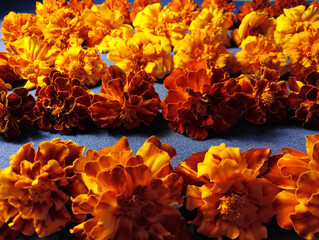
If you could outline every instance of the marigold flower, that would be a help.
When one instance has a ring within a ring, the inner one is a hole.
[[[174,68],[186,68],[189,62],[204,59],[208,62],[211,62],[217,68],[221,68],[226,71],[230,71],[233,65],[235,58],[233,54],[229,51],[227,51],[225,46],[218,35],[212,34],[207,33],[209,32],[198,30],[193,30],[191,33],[186,35],[183,40],[180,41],[174,49],[175,56],[173,57],[174,61]]]
[[[135,0],[132,6],[132,9],[130,14],[130,18],[131,22],[133,22],[138,12],[142,11],[146,6],[151,5],[155,3],[160,3],[161,5],[161,0]]]
[[[3,18],[2,26],[1,30],[2,34],[2,38],[7,50],[12,52],[13,51],[14,52],[11,48],[10,44],[21,38],[29,36],[36,35],[43,38],[41,29],[37,26],[36,21],[37,23],[37,16],[33,14],[25,13],[16,13],[11,11],[10,13]]]
[[[236,71],[238,67],[242,73],[246,73],[259,74],[262,69],[266,67],[272,69],[279,71],[281,76],[287,72],[285,67],[286,63],[286,58],[282,51],[281,46],[275,43],[272,38],[262,36],[261,34],[257,36],[249,36],[242,41],[241,45],[242,51],[236,53],[236,65],[233,71]]]
[[[130,24],[132,23],[130,19],[130,9],[132,4],[130,2],[129,4],[127,0],[115,0],[117,1],[111,0],[105,0],[104,3],[105,4],[107,5],[109,9],[112,9],[120,11],[120,12],[125,18],[125,23]]]
[[[287,9],[295,7],[301,5],[308,7],[308,3],[304,0],[276,0],[275,3],[267,8],[267,13],[268,11],[269,16],[274,17],[276,18],[282,14],[284,9]]]
[[[92,214],[92,218],[74,228],[72,232],[82,239],[126,239],[128,235],[132,239],[190,239],[184,220],[177,209],[170,206],[182,203],[181,193],[182,187],[182,178],[175,173],[170,163],[171,159],[176,155],[175,149],[169,145],[162,143],[154,136],[147,140],[134,156],[125,137],[121,138],[114,146],[104,148],[98,151],[88,150],[85,156],[75,161],[75,171],[90,191],[86,194],[81,194],[74,199],[72,208],[75,213]]]
[[[154,88],[154,78],[150,75],[143,71],[126,75],[125,72],[115,65],[109,67],[102,80],[102,85],[100,94],[96,98],[93,103],[89,108],[93,120],[100,128],[114,128],[123,124],[128,130],[139,126],[141,121],[148,126],[152,123],[156,116],[160,107],[160,99]]]
[[[302,127],[313,129],[319,129],[319,112],[317,106],[319,99],[318,95],[319,87],[319,73],[314,68],[310,68],[298,73],[297,73],[295,77],[290,77],[288,83],[290,89],[289,100],[289,104],[291,109],[295,110],[295,117],[300,120],[304,122]]]
[[[198,153],[191,155],[192,161],[198,164],[192,164],[190,170],[194,171],[196,166],[195,178],[202,182],[199,186],[191,185],[187,185],[186,200],[186,207],[188,210],[199,209],[196,218],[188,223],[198,226],[197,232],[198,232],[210,238],[215,238],[222,239],[223,235],[231,239],[263,239],[267,238],[267,230],[263,223],[267,223],[272,219],[274,212],[271,204],[274,197],[279,192],[279,188],[275,186],[260,176],[261,168],[270,154],[270,149],[250,149],[242,153],[239,148],[226,147],[223,142],[221,145],[212,147],[202,154]],[[186,166],[182,162],[177,169],[178,172]]]
[[[6,85],[3,80],[0,79],[0,133],[4,133],[4,134],[7,139],[11,139],[20,135],[21,131],[20,129],[33,127],[35,118],[33,113],[33,109],[35,105],[35,100],[33,96],[29,93],[27,89],[23,88],[15,88],[12,93],[8,94],[8,90]]]
[[[319,180],[319,171],[318,146],[319,134],[310,136],[306,136],[306,147],[307,153],[301,152],[291,148],[283,148],[281,154],[276,155],[269,160],[269,165],[268,170],[264,176],[275,185],[283,189],[280,193],[277,194],[273,202],[273,206],[277,216],[277,221],[280,227],[287,229],[294,229],[301,237],[308,239],[314,239],[314,234],[319,232],[318,200]]]
[[[132,26],[124,24],[125,18],[119,10],[111,9],[108,7],[106,3],[99,5],[95,5],[90,9],[85,9],[82,15],[82,19],[90,28],[88,35],[87,46],[95,48],[102,53],[108,52],[111,47],[115,46],[119,39],[126,39],[132,37],[134,33]]]
[[[228,34],[228,20],[225,14],[224,13],[223,9],[213,8],[215,7],[209,7],[211,8],[206,8],[202,10],[198,16],[194,19],[190,25],[189,30],[192,31],[196,31],[197,29],[201,29],[201,30],[213,35],[218,35],[221,39],[224,44],[228,46],[230,46],[230,38]]]
[[[246,2],[240,7],[239,8],[237,16],[237,24],[240,25],[244,17],[248,14],[253,11],[267,11],[267,8],[271,5],[270,0],[254,0],[250,2]]]
[[[173,70],[173,58],[170,54],[171,50],[170,44],[167,38],[155,36],[148,33],[140,32],[136,32],[133,37],[125,40],[119,40],[116,46],[110,50],[108,55],[108,59],[113,62],[127,73],[130,72],[135,72],[144,71],[154,76],[158,79],[162,79]]]
[[[249,36],[255,36],[262,35],[266,37],[273,38],[273,36],[275,28],[275,19],[273,18],[269,18],[267,14],[264,12],[260,12],[252,11],[244,17],[239,27],[238,32],[238,41],[236,42],[239,46],[243,40]]]
[[[274,33],[275,41],[283,46],[288,43],[291,38],[297,33],[305,32],[318,32],[319,26],[319,9],[313,6],[309,6],[306,10],[306,7],[302,5],[296,7],[282,10],[285,12],[276,19],[276,29]]]
[[[190,25],[190,24],[197,16],[200,12],[200,10],[198,7],[197,3],[192,0],[173,0],[167,4],[163,9],[168,8],[173,11],[178,13],[182,16],[183,22],[186,27]]]
[[[209,129],[219,132],[223,132],[227,130],[236,123],[241,111],[241,105],[240,100],[237,94],[240,88],[235,79],[229,79],[229,75],[221,69],[217,69],[207,70],[205,61],[203,60],[200,62],[193,62],[189,64],[187,69],[179,68],[175,69],[164,81],[164,85],[167,89],[167,97],[161,101],[163,117],[170,121],[169,126],[181,134],[185,132],[188,136],[193,137],[198,140],[203,140],[207,137]]]
[[[289,60],[288,69],[291,74],[294,75],[308,67],[314,67],[319,70],[319,32],[308,32],[304,31],[299,33],[294,34],[286,44],[283,49],[283,53],[287,56]]]
[[[9,58],[11,57],[15,57],[15,55],[8,52],[0,52],[0,79],[4,80],[6,82],[11,82],[20,79],[20,76],[16,75],[16,74],[11,66],[9,62]]]
[[[318,1],[314,1],[309,4],[312,5],[317,8],[319,8],[319,2]]]
[[[96,85],[102,78],[106,70],[106,65],[101,58],[100,54],[94,49],[85,47],[83,47],[79,44],[72,44],[68,48],[62,51],[58,56],[55,62],[55,69],[67,75],[71,78],[75,78],[80,80],[82,85],[86,85],[91,87]]]
[[[151,34],[157,36],[165,37],[169,39],[171,45],[174,46],[183,38],[187,31],[186,25],[184,25],[182,16],[177,12],[173,11],[169,8],[162,8],[159,3],[155,3],[147,6],[141,11],[137,14],[133,22],[134,27],[137,32],[146,32]]]
[[[43,80],[46,86],[37,88],[35,95],[37,99],[34,111],[36,115],[40,118],[37,125],[42,129],[49,131],[58,131],[62,134],[67,134],[72,132],[72,128],[77,128],[84,131],[85,126],[85,122],[89,119],[90,115],[88,108],[91,104],[93,96],[88,89],[81,85],[80,80],[68,78],[69,77],[57,71],[53,71],[50,75]]]
[[[288,100],[288,96],[287,81],[278,81],[281,75],[277,71],[268,69],[264,69],[262,75],[242,75],[236,78],[241,87],[241,91],[244,97],[244,116],[246,120],[252,123],[257,124],[263,124],[267,122],[275,122],[286,118],[289,103]]]
[[[55,232],[64,228],[69,221],[83,221],[86,215],[77,215],[73,214],[70,208],[70,197],[75,197],[80,194],[88,192],[85,187],[75,176],[73,172],[73,161],[83,155],[84,148],[70,141],[63,141],[59,139],[54,139],[50,142],[41,142],[36,152],[32,147],[33,143],[28,143],[22,146],[17,153],[11,156],[10,167],[0,170],[0,200],[8,202],[12,209],[11,211],[6,211],[7,207],[0,212],[1,217],[6,219],[9,227],[22,233],[31,236],[35,231],[41,237],[47,236]]]
[[[28,80],[24,87],[28,89],[36,88],[34,87],[39,86],[44,86],[43,78],[49,75],[53,68],[52,67],[58,54],[60,50],[56,47],[52,47],[47,41],[42,40],[35,36],[33,37],[28,37],[22,38],[16,41],[10,45],[12,49],[18,56],[9,58],[9,63],[14,69],[17,74],[23,78]]]

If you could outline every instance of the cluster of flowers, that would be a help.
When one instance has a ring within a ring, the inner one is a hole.
[[[0,170],[0,239],[13,239],[20,233],[31,236],[36,232],[41,238],[65,228],[66,224],[73,222],[71,232],[79,239],[127,239],[127,235],[133,240],[150,239],[165,239],[186,240],[191,239],[185,220],[179,210],[172,205],[183,203],[183,196],[186,197],[186,209],[190,211],[197,208],[197,216],[187,223],[197,226],[197,232],[206,236],[221,239],[223,235],[231,238],[260,240],[267,238],[267,230],[264,224],[269,222],[276,214],[278,224],[285,229],[294,229],[302,238],[311,239],[319,230],[319,134],[305,137],[307,153],[284,147],[281,154],[271,156],[271,149],[250,149],[242,153],[239,148],[228,147],[223,143],[218,146],[213,146],[205,151],[193,154],[174,169],[170,163],[177,153],[172,146],[161,142],[154,136],[150,137],[134,156],[125,136],[114,145],[106,147],[98,151],[89,149],[84,156],[84,147],[70,141],[65,141],[56,138],[49,142],[41,142],[36,150],[32,147],[32,143],[25,144],[11,157],[10,166]]]
[[[209,130],[224,132],[236,123],[242,113],[247,121],[258,124],[286,119],[288,109],[295,110],[295,117],[304,122],[303,127],[319,129],[318,86],[319,74],[319,13],[318,2],[313,2],[310,6],[303,0],[278,0],[271,6],[269,0],[258,0],[242,5],[237,16],[233,13],[235,6],[232,1],[204,0],[200,9],[193,0],[174,0],[164,7],[156,0],[136,0],[133,5],[124,0],[106,0],[101,4],[94,4],[93,0],[44,0],[36,3],[36,14],[10,12],[3,20],[2,28],[3,40],[8,51],[0,53],[1,102],[0,107],[0,130],[8,139],[18,136],[23,128],[31,128],[36,120],[41,129],[67,134],[74,128],[84,129],[87,122],[93,120],[96,125],[102,128],[113,128],[123,125],[129,129],[139,126],[141,122],[147,126],[151,124],[160,109],[171,128],[201,141],[207,137]],[[154,81],[164,78],[164,85],[167,89],[167,97],[161,101],[154,88]],[[23,88],[16,88],[10,95],[6,84],[21,78],[28,80]],[[108,54],[108,58],[117,65],[107,68],[97,51]],[[95,86],[102,79],[102,86],[99,94],[93,94],[87,87]],[[235,55],[225,48],[237,44],[242,50]],[[288,70],[291,75],[288,83],[280,79]],[[36,87],[35,99],[27,91]],[[227,33],[232,26],[231,38]]]

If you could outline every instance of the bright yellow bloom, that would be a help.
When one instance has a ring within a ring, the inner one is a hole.
[[[187,27],[184,25],[182,17],[180,13],[172,11],[171,9],[167,8],[162,9],[161,5],[158,3],[154,3],[156,4],[149,5],[136,15],[134,22],[133,20],[133,25],[137,32],[141,31],[149,33],[153,35],[158,36],[165,37],[169,39],[172,46],[176,46],[177,42],[183,38],[187,31]]]
[[[52,70],[55,60],[60,50],[60,49],[55,47],[51,47],[49,43],[35,36],[33,37],[25,37],[18,40],[11,44],[10,45],[11,49],[19,56],[17,57],[11,57],[9,60],[10,64],[15,70],[17,74],[23,78],[28,80],[25,85],[25,88],[31,89],[37,86],[44,86],[43,78],[49,75]]]
[[[133,36],[134,32],[132,27],[128,24],[124,24],[125,18],[119,10],[109,9],[105,3],[100,5],[95,5],[90,9],[85,9],[82,15],[82,19],[90,28],[88,35],[88,47],[94,47],[98,50],[103,53],[108,52],[111,47],[115,46],[119,39],[126,39]]]
[[[115,47],[111,49],[108,55],[109,60],[113,62],[122,69],[126,72],[137,72],[143,70],[159,79],[161,79],[172,71],[173,67],[173,58],[170,54],[171,50],[171,46],[167,38],[155,36],[148,33],[140,32],[136,32],[133,37],[126,40],[120,40]]]
[[[95,49],[84,47],[84,48],[79,44],[74,44],[69,47],[60,53],[55,62],[55,69],[67,75],[71,78],[75,78],[80,80],[83,85],[91,86],[95,86],[97,82],[101,80],[106,70],[106,63],[104,63],[97,51]]]
[[[208,8],[204,8],[200,13],[193,21],[190,25],[189,30],[192,31],[197,31],[195,30],[200,29],[203,31],[220,36],[221,39],[224,44],[228,46],[230,45],[230,37],[228,34],[228,21],[227,17],[224,13],[223,9],[213,8],[215,7],[212,7]]]
[[[236,62],[239,66],[238,67],[242,73],[260,73],[264,67],[265,67],[279,71],[281,76],[286,72],[285,66],[286,64],[286,58],[284,55],[280,46],[274,42],[272,38],[268,38],[261,35],[257,36],[248,36],[241,44],[242,51],[238,52],[236,55]]]
[[[314,67],[319,71],[319,31],[315,32],[309,32],[306,31],[294,34],[286,44],[284,47],[283,52],[289,60],[288,69],[290,73],[294,75],[299,72],[309,67]]]
[[[180,68],[186,68],[189,62],[196,60],[204,59],[212,64],[217,68],[222,68],[223,70],[230,71],[235,57],[231,52],[227,51],[223,43],[218,36],[209,33],[205,31],[195,30],[190,33],[192,34],[187,34],[184,39],[180,41],[174,49],[175,56],[173,57],[174,61],[174,68],[182,67]]]
[[[194,0],[173,0],[167,4],[163,9],[168,8],[173,11],[176,12],[182,16],[183,22],[186,26],[189,26],[191,22],[195,19],[200,12],[200,10],[198,6]]]
[[[130,15],[130,10],[129,10],[132,4],[130,2],[129,4],[127,0],[105,0],[104,3],[105,4],[111,9],[115,10],[119,10],[124,17],[125,17],[125,23],[130,24],[131,24]]]
[[[283,9],[284,13],[276,19],[276,29],[274,34],[276,42],[284,46],[294,34],[305,31],[312,32],[317,32],[319,29],[319,9],[311,5],[306,10],[306,7],[302,5],[293,8]]]
[[[109,239],[164,239],[168,238],[178,240],[191,239],[179,211],[171,206],[182,202],[181,194],[182,186],[182,178],[175,173],[170,163],[171,159],[176,155],[175,149],[169,145],[161,143],[155,136],[149,138],[134,156],[125,137],[121,138],[114,146],[104,148],[99,151],[88,150],[86,156],[78,159],[74,164],[76,172],[90,191],[86,194],[82,194],[74,199],[72,207],[74,213],[91,214],[92,218],[75,227],[72,231],[80,239],[94,239],[98,240]]]

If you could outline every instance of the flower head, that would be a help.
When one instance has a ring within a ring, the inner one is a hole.
[[[319,74],[316,69],[309,68],[299,73],[294,77],[290,77],[288,84],[290,89],[289,100],[290,108],[295,110],[295,117],[304,122],[302,127],[313,129],[319,129],[319,112],[317,108],[318,103],[319,99],[318,93],[319,89]]]
[[[75,176],[73,172],[73,161],[82,155],[84,148],[70,141],[63,141],[59,139],[54,139],[50,142],[41,142],[38,147],[37,151],[33,150],[32,143],[24,144],[17,153],[11,156],[10,167],[0,170],[0,200],[7,202],[8,206],[0,212],[1,218],[5,218],[9,227],[22,233],[30,236],[36,232],[41,237],[47,236],[55,232],[64,228],[69,221],[83,221],[86,215],[76,215],[71,212],[70,205],[70,197],[76,197],[78,194],[86,192],[86,188]],[[6,211],[6,209],[11,209],[11,211]]]
[[[174,148],[169,145],[161,143],[156,137],[150,137],[137,152],[135,157],[132,153],[127,139],[123,137],[113,146],[107,147],[98,151],[88,150],[86,156],[78,159],[75,163],[75,170],[89,190],[88,194],[82,194],[75,198],[73,202],[72,208],[75,213],[90,214],[94,217],[75,227],[72,231],[81,239],[125,239],[128,235],[132,239],[165,239],[166,237],[172,239],[190,239],[183,220],[177,209],[170,206],[182,202],[181,194],[182,186],[182,178],[174,172],[170,162],[172,158],[176,155]]]
[[[83,47],[79,44],[73,44],[61,52],[58,56],[55,62],[55,69],[67,75],[71,78],[75,78],[80,80],[82,85],[95,86],[102,78],[106,70],[106,62],[105,64],[96,50],[91,48]]]
[[[9,60],[11,57],[15,57],[15,55],[11,53],[7,52],[0,52],[0,78],[6,82],[11,82],[20,79],[20,75],[19,77],[14,71],[12,67],[9,62]]]
[[[127,0],[105,0],[104,3],[105,4],[107,5],[109,9],[112,9],[120,11],[120,12],[125,18],[125,23],[127,24],[131,24],[130,15],[130,8],[132,4],[130,2],[129,4]]]
[[[138,127],[142,121],[147,126],[152,123],[155,118],[160,107],[160,99],[154,88],[154,78],[150,75],[143,71],[135,73],[130,73],[126,75],[125,72],[118,67],[113,65],[109,67],[102,80],[101,94],[97,95],[92,105],[89,109],[93,120],[99,127],[106,128],[114,128],[123,124],[127,129]]]
[[[301,237],[308,239],[313,239],[315,233],[319,232],[319,218],[318,214],[319,208],[317,202],[318,202],[319,180],[319,161],[318,156],[319,135],[306,136],[306,147],[307,153],[301,152],[291,148],[282,148],[282,154],[274,155],[269,161],[268,171],[263,175],[270,181],[284,190],[277,194],[273,202],[273,206],[277,216],[277,221],[280,227],[287,229],[294,229]]]
[[[244,17],[248,14],[253,11],[260,11],[262,12],[267,10],[267,9],[270,5],[270,1],[268,0],[254,0],[250,2],[246,2],[240,7],[239,8],[237,16],[237,23],[240,25]]]
[[[137,14],[138,13],[143,10],[146,6],[151,5],[155,3],[160,3],[161,5],[161,0],[135,0],[132,6],[132,9],[130,13],[130,18],[131,22],[133,22]]]
[[[164,81],[164,85],[167,89],[167,97],[161,101],[163,117],[170,121],[170,127],[180,133],[186,132],[187,135],[193,137],[198,140],[204,140],[207,136],[210,128],[217,132],[223,132],[236,123],[241,111],[240,100],[236,93],[239,91],[239,86],[234,79],[230,80],[227,73],[220,69],[207,70],[206,66],[206,62],[203,60],[199,62],[191,62],[187,69],[179,68],[175,69]]]
[[[117,41],[120,39],[126,39],[134,35],[133,29],[130,25],[123,23],[125,22],[125,18],[119,10],[114,9],[110,9],[107,5],[107,3],[104,3],[100,5],[95,5],[90,9],[85,9],[82,15],[82,20],[90,29],[88,32],[87,46],[94,47],[102,53],[108,52],[110,48],[115,46]]]
[[[257,74],[261,72],[265,67],[279,71],[281,76],[287,72],[285,67],[286,63],[286,59],[282,51],[281,46],[275,43],[272,38],[262,36],[261,34],[257,36],[249,36],[242,41],[241,46],[242,50],[236,54],[236,65],[235,69],[239,68],[241,73],[248,73]]]
[[[84,130],[85,126],[85,122],[89,120],[90,114],[88,108],[91,104],[93,96],[88,89],[81,85],[80,80],[68,78],[68,76],[64,75],[54,70],[50,75],[43,80],[47,86],[43,87],[38,87],[35,94],[37,98],[36,102],[35,113],[40,118],[38,122],[39,128],[50,131],[58,131],[62,134],[67,134],[71,132],[73,127]]]
[[[42,86],[46,84],[42,80],[51,73],[50,72],[54,69],[52,67],[58,54],[60,51],[60,49],[51,46],[48,42],[37,37],[33,36],[34,37],[25,37],[18,40],[11,44],[12,51],[18,55],[17,57],[10,57],[9,60],[10,65],[12,66],[17,74],[23,78],[28,80],[24,87],[30,89],[34,88],[37,86]]]
[[[173,70],[173,58],[170,54],[171,50],[170,44],[167,38],[155,36],[148,33],[140,32],[136,32],[133,37],[125,40],[119,40],[116,46],[110,50],[108,56],[109,60],[113,62],[123,70],[127,73],[131,72],[135,72],[144,71],[152,75],[158,79],[162,79]]]
[[[175,46],[174,51],[175,54],[173,58],[174,60],[174,68],[186,68],[190,62],[203,59],[209,62],[217,68],[220,68],[226,71],[230,71],[233,65],[234,57],[233,53],[227,51],[225,46],[218,35],[214,34],[209,34],[208,32],[199,30],[193,30],[190,35],[189,33]]]
[[[33,96],[29,93],[27,89],[23,88],[15,88],[12,93],[8,94],[7,88],[3,80],[0,79],[0,133],[4,133],[4,134],[7,139],[11,139],[20,135],[21,129],[28,128],[32,128],[34,124],[35,117],[33,113],[33,109],[35,105],[35,100]]]
[[[287,9],[292,8],[297,6],[302,5],[306,7],[308,6],[308,3],[304,0],[276,0],[275,3],[267,8],[267,13],[268,11],[269,16],[277,18],[279,16],[284,12],[284,9]]]
[[[262,75],[242,75],[237,78],[237,80],[241,87],[241,91],[244,96],[244,116],[246,120],[252,123],[257,124],[263,124],[267,122],[272,122],[277,121],[281,119],[285,119],[288,108],[288,92],[287,85],[286,81],[278,81],[281,75],[277,71],[268,69],[264,69]]]
[[[270,149],[250,149],[242,153],[239,148],[226,147],[224,143],[218,146],[213,146],[203,153],[196,153],[191,156],[193,164],[184,165],[183,162],[177,167],[177,171],[185,172],[184,166],[191,166],[190,171],[200,184],[197,186],[191,183],[187,186],[186,199],[186,207],[188,210],[199,209],[196,218],[190,222],[198,227],[197,232],[209,237],[221,239],[223,235],[231,239],[263,239],[267,237],[267,232],[266,227],[262,224],[269,222],[274,214],[271,203],[279,189],[265,179],[260,177],[261,168],[270,154]]]

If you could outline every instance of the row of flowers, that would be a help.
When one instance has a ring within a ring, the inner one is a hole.
[[[0,239],[13,239],[20,233],[30,236],[36,233],[41,238],[65,228],[66,224],[72,222],[71,232],[79,239],[127,239],[127,235],[133,240],[152,239],[190,239],[186,221],[174,205],[182,205],[184,195],[186,210],[197,210],[197,216],[187,223],[197,226],[196,231],[206,236],[221,239],[223,235],[231,239],[267,239],[267,230],[264,224],[269,222],[275,214],[279,226],[285,229],[293,229],[303,238],[312,239],[319,230],[318,200],[319,194],[319,134],[306,137],[306,153],[287,147],[282,149],[282,154],[271,155],[271,148],[250,149],[242,153],[240,148],[227,147],[224,143],[218,146],[213,146],[202,152],[194,153],[174,169],[170,163],[177,153],[172,146],[161,142],[154,136],[150,137],[134,156],[127,140],[124,136],[116,144],[97,150],[88,149],[84,156],[84,147],[72,142],[55,138],[49,142],[41,142],[36,151],[31,143],[24,144],[11,158],[10,166],[0,170]]]

